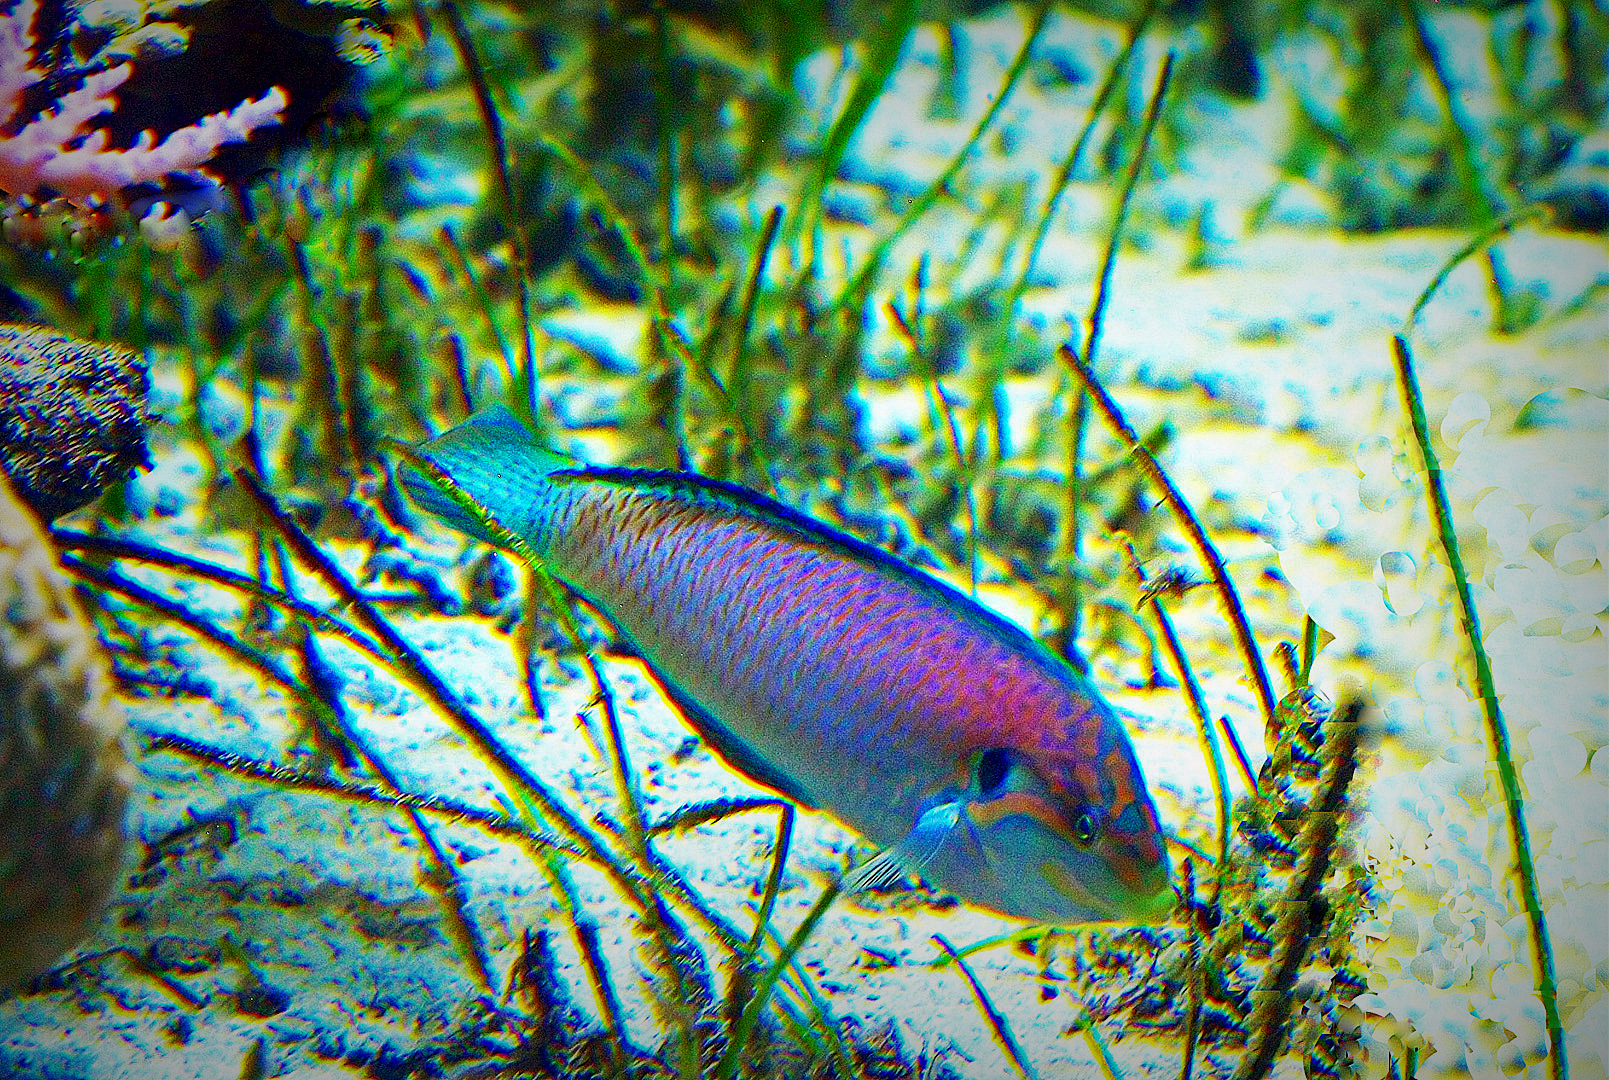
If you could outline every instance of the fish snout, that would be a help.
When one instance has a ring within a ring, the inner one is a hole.
[[[1154,810],[1146,799],[1134,799],[1110,823],[1102,840],[1103,856],[1114,878],[1135,902],[1133,914],[1160,919],[1171,908],[1172,898],[1169,888],[1171,873],[1168,851]]]

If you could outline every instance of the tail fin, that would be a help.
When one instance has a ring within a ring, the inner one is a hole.
[[[541,445],[536,434],[500,403],[475,415],[468,421],[418,448],[417,454],[431,470],[405,459],[397,472],[404,490],[418,506],[460,531],[486,542],[503,543],[488,527],[488,518],[520,538],[539,547],[546,517],[547,477],[556,470],[578,467],[575,462]]]

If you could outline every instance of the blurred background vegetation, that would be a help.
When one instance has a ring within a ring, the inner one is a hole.
[[[1431,226],[1479,231],[1520,208],[1544,203],[1562,227],[1602,232],[1609,220],[1602,156],[1609,18],[1584,3],[1215,2],[1022,6],[1022,19],[1087,18],[1111,65],[1092,71],[1026,52],[1019,78],[1068,93],[1065,172],[980,195],[961,170],[970,142],[940,177],[888,182],[880,205],[857,209],[837,181],[858,177],[850,146],[874,109],[910,124],[955,115],[967,73],[957,67],[956,22],[1003,5],[852,2],[453,4],[233,0],[85,3],[51,0],[39,16],[40,55],[58,72],[28,103],[38,109],[83,70],[132,56],[137,73],[104,123],[117,146],[149,127],[160,134],[278,83],[291,91],[287,123],[219,154],[220,191],[174,178],[88,214],[38,198],[10,201],[0,263],[0,317],[182,356],[192,375],[188,418],[198,421],[205,396],[225,384],[295,402],[283,444],[265,447],[246,425],[223,439],[196,426],[220,466],[284,457],[285,479],[315,505],[337,508],[371,464],[380,435],[414,440],[493,396],[506,395],[540,423],[612,428],[617,463],[689,468],[815,499],[825,478],[844,478],[844,519],[894,491],[950,565],[963,565],[958,472],[990,493],[976,523],[978,542],[1031,584],[1064,575],[1055,489],[1012,467],[997,402],[1001,377],[1045,368],[1055,344],[1020,319],[1043,234],[1067,183],[1118,185],[1139,137],[1147,76],[1116,49],[1126,30],[1143,29],[1140,54],[1173,48],[1179,62],[1148,169],[1153,177],[1177,168],[1217,110],[1288,97],[1295,117],[1274,136],[1275,177],[1246,217],[1254,231],[1287,188],[1315,191],[1331,226],[1352,232]],[[963,461],[939,438],[897,454],[863,444],[860,386],[936,375],[955,376],[981,404]],[[910,289],[912,266],[888,264],[892,244],[912,226],[955,217],[1006,230],[994,279]],[[634,351],[601,350],[550,327],[548,315],[634,306],[648,324]],[[914,30],[937,25],[943,73],[930,100],[879,101]],[[609,415],[556,417],[553,388],[618,383]],[[1535,300],[1487,254],[1507,329],[1535,318]],[[801,99],[802,62],[833,49],[832,102]],[[892,357],[871,327],[903,289],[907,347]],[[131,224],[162,199],[188,211],[162,228]],[[1215,224],[1207,204],[1197,220],[1206,260]],[[859,236],[845,267],[834,249],[846,230]],[[1485,68],[1493,85],[1470,88],[1467,71]],[[1115,489],[1105,516],[1125,524]],[[1449,50],[1488,52],[1477,65]]]

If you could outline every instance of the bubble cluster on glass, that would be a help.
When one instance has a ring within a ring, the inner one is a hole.
[[[1360,928],[1370,986],[1356,1001],[1366,1050],[1381,1065],[1417,1048],[1420,1076],[1465,1074],[1493,1080],[1541,1067],[1548,1048],[1543,1009],[1536,989],[1531,938],[1516,884],[1512,840],[1444,553],[1429,524],[1423,489],[1409,445],[1375,434],[1358,445],[1352,469],[1329,467],[1300,474],[1270,499],[1263,525],[1285,572],[1314,621],[1335,636],[1320,658],[1317,675],[1362,662],[1386,736],[1374,769],[1358,842],[1385,901]],[[1572,466],[1547,457],[1549,450],[1474,392],[1454,398],[1439,426],[1446,483],[1525,802],[1531,849],[1551,940],[1564,1028],[1590,1041],[1609,1024],[1609,753],[1609,673],[1602,621],[1609,604],[1609,524],[1602,492],[1533,478]]]

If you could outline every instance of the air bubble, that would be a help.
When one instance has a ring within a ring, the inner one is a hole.
[[[1476,504],[1473,510],[1473,518],[1487,530],[1488,541],[1504,558],[1519,559],[1528,548],[1531,532],[1528,516],[1516,505],[1512,495],[1503,490],[1494,490]]]
[[[1413,558],[1405,552],[1391,551],[1381,555],[1374,566],[1374,582],[1381,590],[1387,608],[1395,615],[1406,618],[1416,613],[1424,605],[1425,599],[1416,588],[1417,566]]]
[[[1330,542],[1337,538],[1335,534],[1342,526],[1350,509],[1358,505],[1358,477],[1352,470],[1333,467],[1322,467],[1305,471],[1268,499],[1268,513],[1264,520],[1271,532],[1270,542],[1279,550],[1292,544]]]
[[[1451,449],[1458,450],[1466,439],[1479,439],[1491,417],[1490,407],[1484,396],[1474,392],[1465,392],[1453,399],[1443,420],[1440,429],[1443,440]]]
[[[1388,469],[1391,467],[1395,452],[1392,442],[1383,435],[1375,434],[1361,440],[1358,444],[1353,458],[1360,472],[1366,476],[1382,468]]]
[[[1312,509],[1315,523],[1322,531],[1329,532],[1338,527],[1342,519],[1342,513],[1340,508],[1332,497],[1327,494],[1323,494],[1315,497]]]
[[[1317,624],[1335,636],[1334,648],[1341,653],[1356,651],[1361,655],[1369,655],[1378,644],[1377,640],[1387,629],[1392,616],[1385,608],[1380,591],[1369,582],[1356,580],[1335,584],[1323,589],[1308,604],[1309,613]]]
[[[1359,442],[1354,459],[1362,476],[1359,485],[1359,497],[1365,507],[1376,512],[1383,511],[1401,494],[1404,484],[1398,468],[1399,457],[1396,446],[1384,436],[1374,435]]]
[[[1456,673],[1450,665],[1443,661],[1429,661],[1419,667],[1414,674],[1415,689],[1419,696],[1427,700],[1455,696],[1461,699],[1467,698],[1458,681]]]
[[[1560,537],[1554,547],[1553,554],[1553,564],[1562,572],[1569,574],[1579,574],[1590,570],[1597,561],[1596,548],[1591,539],[1581,532],[1569,532]]]
[[[1579,775],[1587,766],[1587,750],[1580,740],[1572,735],[1552,732],[1539,728],[1530,735],[1530,748],[1533,761],[1554,777],[1573,777]]]
[[[1598,628],[1598,620],[1594,614],[1586,612],[1575,612],[1563,617],[1560,635],[1565,641],[1573,644],[1587,641]]]

